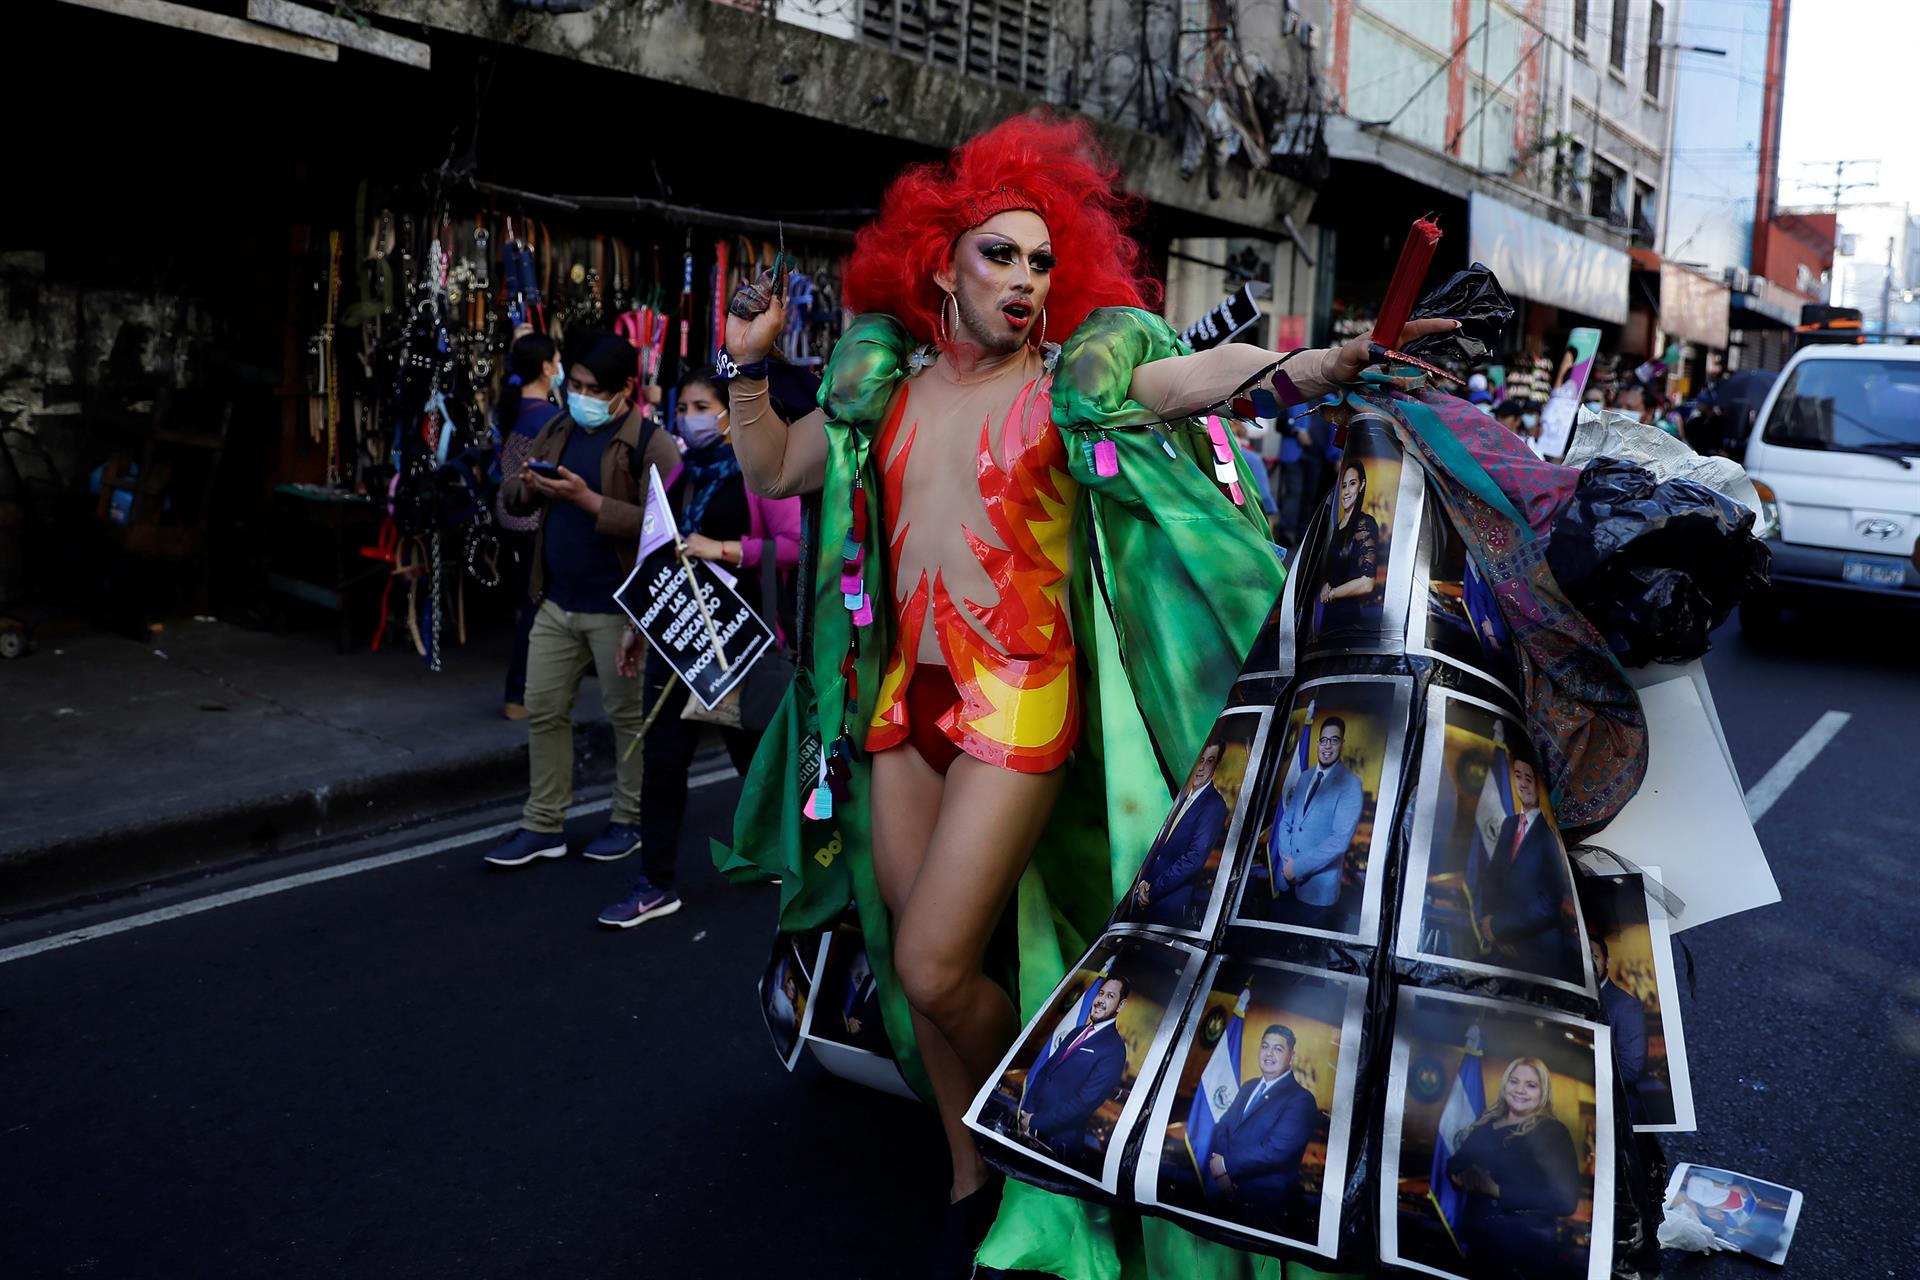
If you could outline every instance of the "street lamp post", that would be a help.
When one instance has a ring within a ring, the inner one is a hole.
[[[1659,47],[1676,55],[1670,58],[1664,71],[1665,87],[1666,131],[1662,162],[1663,166],[1660,219],[1657,241],[1660,255],[1664,263],[1669,247],[1671,202],[1673,179],[1673,154],[1677,106],[1677,53],[1683,51],[1718,57],[1726,57],[1727,49],[1693,44],[1684,44],[1677,42],[1661,42]]]

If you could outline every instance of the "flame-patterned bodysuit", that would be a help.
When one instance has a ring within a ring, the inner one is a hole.
[[[1079,715],[1074,644],[1065,603],[1070,518],[1075,492],[1062,439],[1052,422],[1051,379],[1036,353],[968,381],[943,362],[899,388],[876,439],[897,626],[865,742],[870,752],[910,742],[942,773],[958,751],[995,766],[1035,774],[1063,765],[1078,736]],[[956,483],[969,472],[978,483]]]

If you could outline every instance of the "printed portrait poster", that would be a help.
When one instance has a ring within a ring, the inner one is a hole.
[[[1696,1126],[1668,924],[1657,890],[1658,869],[1644,867],[1641,873],[1597,874],[1583,870],[1575,879],[1586,922],[1603,1015],[1613,1034],[1616,1073],[1622,1084],[1631,1125],[1641,1132],[1692,1132]]]
[[[1382,1148],[1380,1231],[1382,1260],[1436,1276],[1472,1280],[1525,1276],[1529,1280],[1602,1280],[1610,1274],[1614,1215],[1613,1083],[1608,1029],[1600,1024],[1510,1002],[1407,988],[1400,995],[1389,1073]]]
[[[1423,522],[1425,529],[1413,587],[1414,610],[1406,652],[1435,658],[1485,677],[1519,697],[1523,694],[1516,644],[1489,584],[1483,579],[1467,553],[1466,546],[1441,503],[1427,504]]]
[[[1242,878],[1232,923],[1340,939],[1374,941],[1379,927],[1381,884],[1369,871],[1380,864],[1391,836],[1412,699],[1412,679],[1396,676],[1352,676],[1307,681],[1296,689],[1279,740],[1279,758],[1269,791],[1255,810],[1245,873]]]
[[[1437,962],[1470,972],[1518,978],[1594,996],[1591,957],[1569,863],[1551,813],[1544,776],[1522,724],[1493,704],[1441,689],[1430,691],[1416,811],[1395,952],[1404,958]]]
[[[1590,377],[1602,335],[1599,329],[1583,327],[1570,330],[1566,348],[1561,358],[1549,396],[1541,414],[1538,448],[1542,456],[1550,460],[1557,460],[1566,454],[1585,387]]]
[[[1145,1132],[1135,1176],[1135,1199],[1140,1203],[1269,1242],[1333,1256],[1337,1253],[1341,1195],[1349,1167],[1366,979],[1278,962],[1227,957],[1216,959],[1173,1048],[1171,1064]]]
[[[779,932],[759,983],[759,995],[764,1018],[781,1063],[791,1072],[799,1056],[812,987],[811,971],[802,956],[803,949],[809,957],[817,957],[818,935],[799,936]]]
[[[1698,1164],[1681,1163],[1671,1171],[1664,1206],[1668,1218],[1692,1216],[1714,1233],[1715,1237],[1730,1247],[1776,1265],[1784,1265],[1802,1206],[1802,1192],[1734,1172]]]
[[[1143,864],[1133,887],[1120,899],[1114,921],[1171,929],[1197,937],[1210,937],[1218,919],[1230,876],[1220,874],[1230,851],[1238,844],[1272,713],[1271,707],[1228,708],[1216,721]]]
[[[1064,1178],[1117,1195],[1124,1149],[1172,1039],[1203,962],[1198,948],[1152,932],[1111,930],[1086,954],[1028,1026],[974,1101],[966,1120],[987,1146],[1008,1149]]]
[[[1328,505],[1317,518],[1321,530],[1289,580],[1293,612],[1283,615],[1282,654],[1398,652],[1404,647],[1408,599],[1423,500],[1424,473],[1418,463],[1403,459],[1391,420],[1376,411],[1361,410],[1351,416]]]
[[[879,989],[869,961],[862,933],[856,925],[843,922],[829,933],[814,987],[814,1009],[806,1034],[810,1040],[824,1041],[892,1060],[892,1048],[882,1021]]]

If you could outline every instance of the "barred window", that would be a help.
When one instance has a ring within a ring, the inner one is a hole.
[[[951,68],[971,76],[1043,96],[1049,91],[1053,31],[1052,0],[862,0],[861,39],[927,63]]]

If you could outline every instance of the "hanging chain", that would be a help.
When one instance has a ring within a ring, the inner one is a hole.
[[[442,671],[442,657],[441,650],[444,612],[441,532],[436,526],[431,536],[430,545],[430,670],[436,674]]]

